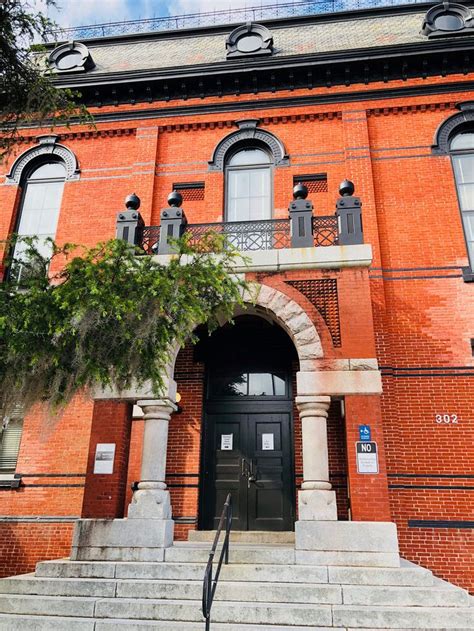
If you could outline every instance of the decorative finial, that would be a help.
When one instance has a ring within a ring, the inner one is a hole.
[[[308,195],[308,189],[301,181],[294,186],[293,191],[293,196],[295,200],[298,199],[306,199]]]
[[[173,207],[178,208],[182,205],[183,199],[182,194],[175,190],[173,190],[168,196],[167,200],[170,207]]]
[[[131,193],[133,194],[127,196],[125,200],[125,205],[128,211],[129,210],[138,210],[140,206],[141,202],[140,198],[134,193]]]
[[[349,180],[345,179],[341,183],[339,187],[339,191],[340,195],[345,197],[348,196],[352,196],[355,190],[355,188],[353,182]]]

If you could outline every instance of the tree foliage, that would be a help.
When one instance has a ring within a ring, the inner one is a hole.
[[[92,118],[83,105],[78,105],[79,93],[66,89],[56,89],[51,81],[51,75],[45,67],[40,64],[34,54],[33,49],[40,50],[40,45],[32,45],[35,40],[44,40],[46,36],[56,25],[40,12],[34,10],[32,3],[28,0],[1,0],[0,5],[0,162],[8,155],[20,135],[19,128],[25,124],[43,124],[46,120],[51,127],[58,123],[67,124],[74,115],[79,121],[92,123]],[[55,0],[45,0],[46,6],[55,6]]]
[[[150,381],[154,394],[159,395],[171,348],[192,338],[195,326],[207,322],[212,329],[220,317],[230,318],[235,305],[242,302],[241,294],[246,282],[232,273],[232,265],[237,253],[224,246],[218,236],[209,235],[200,252],[192,249],[184,239],[177,244],[177,254],[165,265],[148,256],[140,256],[124,241],[112,240],[77,254],[75,246],[58,247],[52,243],[52,263],[41,255],[33,240],[29,240],[21,262],[21,284],[13,267],[5,282],[0,283],[0,403],[6,415],[20,400],[26,409],[38,401],[46,401],[54,406],[63,405],[84,388],[113,386],[121,390]],[[67,260],[60,272],[48,279],[46,269],[64,256]],[[211,250],[220,250],[219,254],[210,254]]]

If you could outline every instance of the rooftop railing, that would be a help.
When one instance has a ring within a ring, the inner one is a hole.
[[[117,214],[117,238],[123,239],[143,250],[148,255],[173,253],[175,247],[174,242],[184,235],[188,235],[188,243],[202,251],[211,251],[215,244],[213,236],[222,237],[222,243],[241,251],[249,251],[304,247],[321,247],[358,244],[363,243],[361,204],[360,198],[353,196],[355,186],[349,181],[344,179],[339,189],[341,197],[337,201],[335,214],[327,216],[315,215],[313,205],[307,198],[308,190],[303,184],[297,184],[294,188],[293,195],[294,199],[289,203],[289,218],[249,221],[189,224],[185,212],[181,207],[183,199],[179,192],[173,191],[168,197],[169,207],[162,210],[159,225],[145,226],[139,211],[140,201],[136,195],[130,195],[126,200],[126,210]]]
[[[283,2],[252,7],[233,9],[217,10],[212,12],[192,13],[184,15],[159,17],[127,21],[113,22],[59,29],[49,33],[46,39],[51,42],[63,40],[72,40],[94,38],[192,28],[225,24],[241,23],[286,17],[330,13],[380,7],[423,3],[427,0],[302,0],[293,2]]]

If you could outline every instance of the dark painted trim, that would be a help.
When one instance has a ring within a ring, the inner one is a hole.
[[[196,525],[197,523],[197,516],[185,516],[181,517],[173,517],[174,522],[178,524],[187,524]]]
[[[0,523],[7,523],[11,522],[14,523],[18,522],[35,523],[61,523],[74,522],[79,519],[81,519],[80,515],[76,516],[10,516],[0,516]]]
[[[413,489],[418,490],[422,489],[431,490],[449,490],[447,491],[456,490],[466,491],[473,490],[474,492],[474,486],[454,486],[432,485],[413,485],[393,484],[389,484],[388,487],[390,489],[406,489],[410,490]]]
[[[435,528],[458,529],[474,529],[474,521],[460,521],[438,520],[408,520],[408,528]]]
[[[455,92],[463,92],[474,91],[474,81],[458,81],[450,83],[378,89],[374,90],[339,92],[328,94],[282,97],[236,102],[230,102],[185,106],[179,106],[108,112],[104,113],[94,113],[95,123],[127,121],[135,121],[148,119],[176,117],[217,113],[239,112],[243,111],[271,109],[280,109],[286,107],[302,107],[388,99],[438,95]],[[37,124],[23,125],[23,128],[37,127]],[[44,125],[48,125],[51,121],[45,120]]]
[[[393,268],[389,268],[373,267],[369,268],[369,271],[381,271],[385,273],[399,272],[418,271],[444,270],[463,269],[459,266],[455,265],[457,266],[452,265],[453,266],[447,266],[425,267],[417,267]]]
[[[474,479],[474,475],[454,474],[419,474],[415,473],[411,474],[403,473],[390,473],[386,475],[389,478],[393,477],[402,478],[432,478],[455,479]]]
[[[170,488],[199,488],[199,484],[191,484],[177,483],[175,484],[171,483],[167,483],[167,487]]]
[[[45,488],[84,488],[85,484],[50,484],[36,484],[32,483],[34,484],[23,484],[22,486],[25,488],[34,488],[32,487],[40,488],[38,487]]]
[[[86,473],[27,473],[21,473],[17,475],[19,475],[24,478],[51,478],[56,478],[60,477],[65,478],[86,477]]]
[[[382,279],[386,281],[405,280],[419,280],[442,279],[459,278],[463,278],[463,274],[453,274],[451,275],[435,275],[413,276],[389,277],[382,275],[369,275],[369,279]]]

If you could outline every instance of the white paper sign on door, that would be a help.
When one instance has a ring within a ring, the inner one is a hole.
[[[270,434],[262,434],[262,450],[274,450],[274,434],[268,433]]]
[[[232,450],[233,448],[233,434],[222,434],[221,437],[221,450]]]

